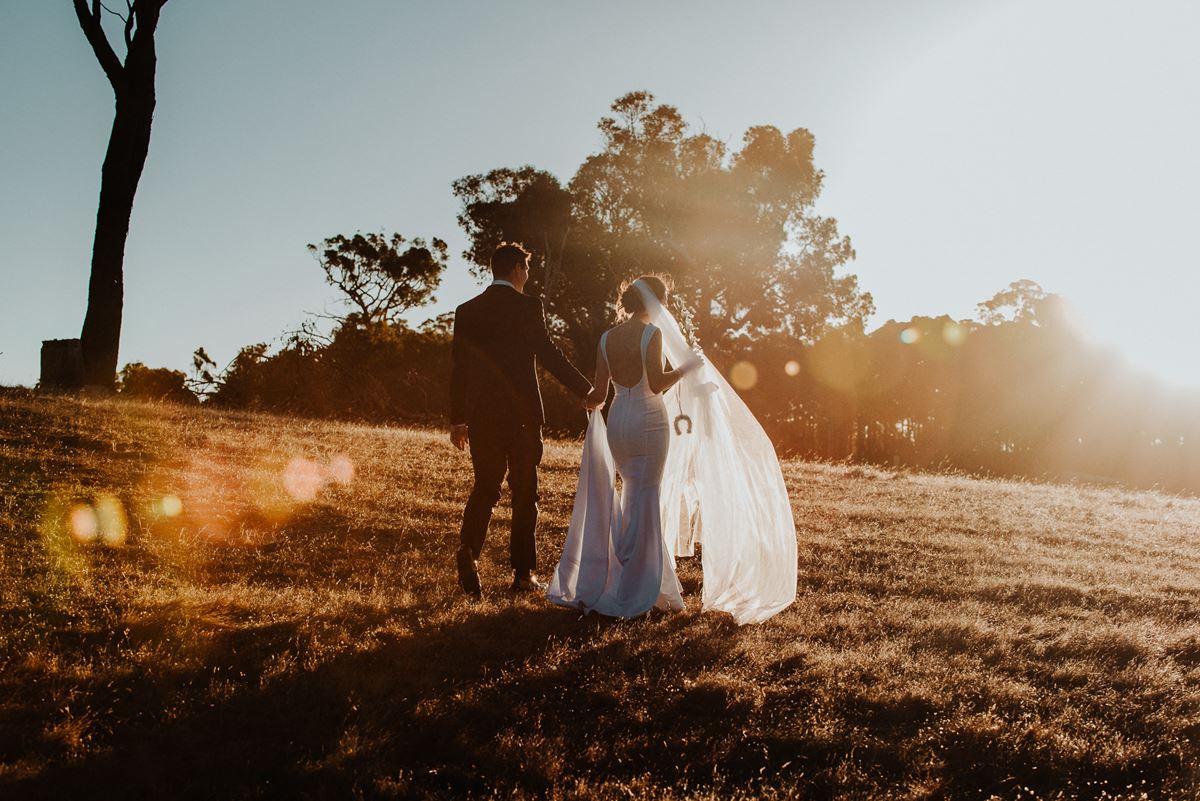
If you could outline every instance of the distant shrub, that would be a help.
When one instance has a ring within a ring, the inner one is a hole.
[[[353,319],[336,330],[327,344],[297,337],[276,353],[270,354],[264,343],[243,348],[224,372],[209,400],[219,406],[268,410],[308,416],[386,422],[435,423],[443,417],[449,402],[450,339],[447,331],[434,329],[420,331],[383,322],[365,323]]]
[[[121,394],[140,400],[165,401],[191,405],[198,403],[198,398],[186,385],[186,376],[183,372],[162,368],[151,368],[140,362],[134,362],[126,365],[119,373],[119,390]]]

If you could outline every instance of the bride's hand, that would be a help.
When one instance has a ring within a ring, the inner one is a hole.
[[[704,365],[704,361],[703,357],[690,350],[688,355],[678,368],[680,375],[690,373]]]
[[[584,408],[590,412],[604,405],[607,393],[599,395],[594,391],[585,396],[583,402]]]

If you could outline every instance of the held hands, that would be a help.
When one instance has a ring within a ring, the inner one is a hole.
[[[603,391],[599,388],[595,388],[585,396],[583,400],[583,406],[589,412],[593,411],[603,406],[607,397],[607,392],[605,387]]]
[[[465,449],[469,439],[468,432],[468,426],[465,424],[452,424],[450,428],[450,440],[453,446],[461,451]]]

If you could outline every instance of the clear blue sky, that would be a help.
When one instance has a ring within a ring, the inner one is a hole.
[[[1200,7],[1188,2],[821,0],[817,2],[401,2],[374,0],[299,5],[281,0],[170,0],[159,28],[159,102],[149,160],[137,199],[126,262],[126,307],[121,359],[183,369],[201,344],[222,364],[243,344],[272,340],[337,299],[304,247],[335,233],[380,229],[449,240],[454,258],[430,317],[472,294],[450,182],[472,172],[531,163],[567,179],[600,141],[594,124],[619,94],[645,88],[733,146],[748,126],[808,127],[817,137],[817,161],[828,177],[819,209],[838,218],[860,254],[851,268],[877,300],[877,323],[926,313],[971,317],[975,305],[1017,278],[1031,278],[1068,298],[1091,335],[1146,369],[1178,383],[1200,385],[1200,269],[1195,232],[1200,213]],[[36,382],[40,340],[77,336],[82,321],[100,167],[112,115],[112,95],[74,19],[69,0],[7,0],[0,35],[0,270],[0,384]]]

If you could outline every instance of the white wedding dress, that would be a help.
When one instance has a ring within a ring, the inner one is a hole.
[[[601,494],[619,495],[619,502],[611,500],[604,520],[592,528],[591,551],[584,560],[582,550],[568,558],[565,552],[548,595],[557,603],[618,618],[633,618],[656,606],[665,609],[682,609],[684,605],[671,550],[667,547],[662,528],[661,487],[670,444],[670,424],[663,396],[650,390],[646,368],[646,350],[656,328],[649,324],[643,331],[639,347],[642,368],[640,381],[630,388],[612,380],[615,392],[607,423],[595,412],[588,435],[606,430],[608,449],[622,485],[618,494],[607,470]],[[600,354],[608,361],[607,343],[608,331],[600,339]]]
[[[730,613],[739,624],[765,621],[794,602],[797,588],[797,543],[793,516],[778,458],[766,433],[719,371],[692,352],[675,319],[641,281],[633,283],[640,291],[651,321],[641,339],[642,379],[633,388],[618,385],[607,425],[598,411],[591,414],[584,443],[575,503],[562,555],[547,594],[554,603],[617,617],[633,617],[654,607],[683,608],[674,557],[693,555],[695,544],[702,543],[702,607]],[[645,347],[655,327],[661,331],[665,358],[683,368],[681,378],[663,397],[650,392],[645,375]],[[680,411],[673,425],[667,424],[671,409]],[[623,479],[620,494],[616,487],[616,473]]]

